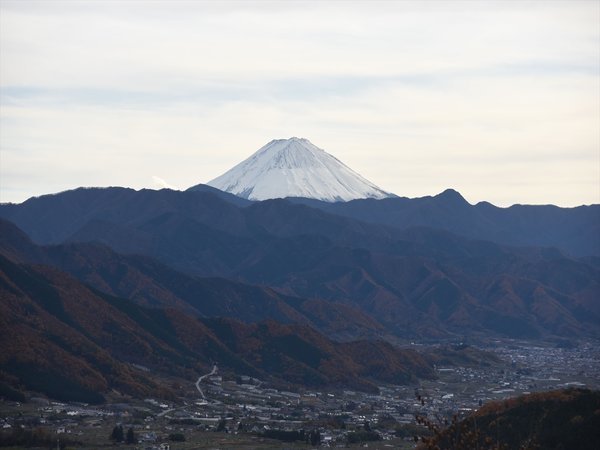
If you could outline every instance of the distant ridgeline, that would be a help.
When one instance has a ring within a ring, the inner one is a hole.
[[[470,205],[457,193],[449,190],[437,196],[418,199],[390,198],[333,203],[304,199],[282,199],[253,202],[210,188],[186,191],[107,189],[80,189],[31,199],[21,204],[0,204],[0,216],[18,226],[28,237],[6,222],[0,239],[4,254],[21,262],[46,264],[59,268],[99,290],[149,306],[175,307],[209,317],[224,315],[249,322],[268,318],[295,323],[301,319],[334,338],[376,335],[446,337],[481,334],[529,338],[548,336],[598,336],[600,325],[600,209],[598,205],[568,209],[549,206],[519,206],[503,209],[487,204]],[[245,308],[247,302],[259,302],[259,308]],[[43,247],[33,246],[29,239]]]

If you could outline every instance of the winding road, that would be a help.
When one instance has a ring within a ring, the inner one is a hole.
[[[216,364],[213,365],[212,371],[206,374],[199,377],[195,384],[195,385],[197,389],[200,393],[203,399],[206,400],[205,394],[203,392],[200,387],[200,382],[201,384],[202,380],[213,375],[217,373],[218,369]]]

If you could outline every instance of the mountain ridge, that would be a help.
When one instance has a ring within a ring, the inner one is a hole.
[[[55,399],[96,403],[104,401],[103,395],[113,390],[140,398],[151,396],[171,399],[176,395],[170,383],[164,383],[162,376],[176,377],[192,386],[193,380],[216,362],[224,374],[258,376],[277,385],[286,387],[302,385],[357,389],[368,392],[378,392],[377,382],[408,383],[418,377],[431,378],[435,376],[431,363],[423,356],[413,350],[398,349],[385,342],[375,341],[369,344],[386,356],[384,361],[376,352],[372,355],[379,366],[388,364],[387,372],[372,371],[362,360],[357,347],[360,343],[344,344],[333,341],[308,326],[300,324],[283,324],[270,320],[248,324],[229,318],[197,318],[173,308],[146,308],[128,300],[102,293],[82,284],[71,276],[53,267],[15,263],[0,253],[0,347],[0,380],[19,389],[41,392]],[[142,370],[135,365],[142,365],[152,370]]]
[[[109,209],[96,210],[93,199],[87,202],[82,197],[108,194],[85,190],[42,200],[66,209],[44,208],[38,200],[33,211],[25,204],[15,217],[35,219],[41,211],[48,218],[43,225],[37,220],[26,222],[31,229],[53,234],[81,222],[81,211],[71,217],[68,200],[74,193],[78,203],[90,205],[84,217],[103,219],[88,223],[62,241],[77,242],[101,242],[118,252],[144,254],[189,275],[223,277],[250,284],[268,286],[283,295],[343,304],[362,311],[394,333],[403,336],[448,336],[457,333],[488,333],[515,336],[543,336],[549,333],[568,335],[598,334],[593,322],[598,315],[595,298],[599,291],[597,267],[583,260],[578,260],[550,248],[509,247],[487,241],[467,239],[446,231],[419,227],[403,229],[359,221],[281,199],[255,202],[246,207],[237,207],[209,193],[162,191],[127,192],[121,203],[111,203]],[[63,222],[64,228],[51,229],[50,224]]]
[[[303,323],[339,340],[361,337],[383,337],[384,328],[372,318],[351,307],[319,300],[287,296],[265,286],[256,286],[222,278],[201,278],[179,272],[149,257],[141,255],[120,255],[106,245],[94,243],[70,243],[43,247],[32,243],[28,236],[11,223],[0,219],[0,253],[20,263],[50,265],[75,277],[83,283],[107,294],[128,299],[144,307],[163,308],[175,308],[197,317],[226,317],[247,322],[274,319],[284,323]]]

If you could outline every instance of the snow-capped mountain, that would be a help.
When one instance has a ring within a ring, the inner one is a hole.
[[[362,198],[386,198],[394,195],[384,191],[352,170],[334,157],[303,138],[293,137],[289,139],[280,139],[271,141],[248,158],[220,176],[207,183],[208,185],[250,200],[262,200],[275,198],[296,197],[312,198],[330,202],[345,201]]]

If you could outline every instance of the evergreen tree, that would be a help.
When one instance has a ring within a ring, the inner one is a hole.
[[[313,446],[317,446],[319,445],[321,441],[321,437],[320,432],[319,430],[312,430],[309,436],[310,444]]]
[[[173,433],[169,434],[169,440],[176,442],[184,442],[186,439],[184,434],[182,433]]]
[[[137,443],[137,440],[134,431],[132,427],[130,427],[127,432],[126,439],[126,443],[129,444],[133,444]]]
[[[113,429],[111,434],[110,439],[116,442],[123,442],[124,438],[124,433],[122,425],[116,425]]]
[[[226,427],[226,423],[225,419],[221,419],[218,424],[216,428],[216,431],[219,432],[225,431]]]

